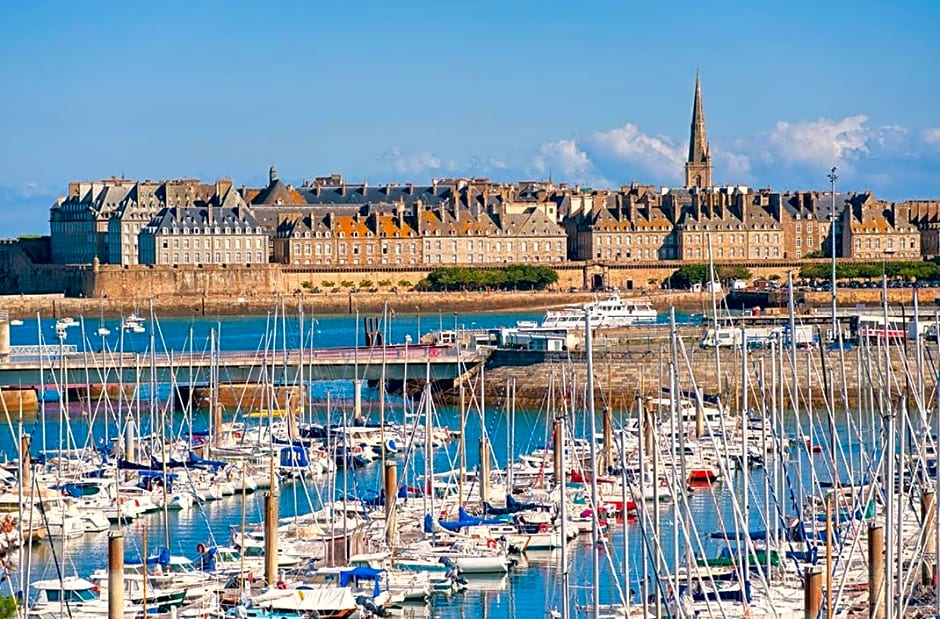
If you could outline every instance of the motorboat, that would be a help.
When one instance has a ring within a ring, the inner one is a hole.
[[[124,317],[121,324],[123,330],[134,333],[143,333],[147,330],[144,325],[145,320],[136,313],[133,313],[128,316]]]
[[[611,328],[626,327],[638,324],[644,324],[655,323],[658,317],[658,313],[649,302],[633,299],[624,299],[616,292],[611,294],[605,299],[599,300],[580,306],[573,306],[557,310],[548,311],[541,325],[541,329],[577,330],[585,328],[585,313],[590,314],[592,327],[599,328]]]

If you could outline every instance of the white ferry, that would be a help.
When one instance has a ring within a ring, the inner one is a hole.
[[[657,312],[649,302],[621,298],[618,293],[613,293],[608,298],[581,306],[574,306],[554,311],[548,311],[541,325],[542,329],[562,329],[566,330],[583,329],[585,325],[585,309],[590,313],[592,327],[601,328],[610,328],[625,327],[640,323],[655,323],[658,316]]]
[[[129,332],[136,333],[143,333],[147,330],[144,325],[145,320],[135,312],[122,319],[122,329]]]

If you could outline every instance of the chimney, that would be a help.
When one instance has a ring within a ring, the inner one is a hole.
[[[368,185],[367,181],[362,183],[361,192],[364,197],[367,193],[368,189]]]
[[[408,195],[414,195],[414,187],[413,183],[408,182],[410,183],[407,183],[407,191]]]

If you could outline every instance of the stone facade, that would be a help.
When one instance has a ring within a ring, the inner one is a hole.
[[[113,178],[96,182],[73,182],[69,184],[68,195],[57,200],[50,211],[51,250],[53,264],[89,264],[96,259],[100,262],[107,262],[109,258],[108,241],[108,222],[112,212],[116,209],[135,183],[125,179]]]
[[[228,204],[226,200],[219,206],[208,204],[204,207],[181,206],[165,207],[140,233],[139,260],[141,264],[179,265],[194,264],[198,265],[261,264],[268,262],[268,239],[248,208],[236,197],[231,200],[235,204]]]
[[[890,204],[876,199],[870,192],[854,195],[842,212],[843,226],[843,256],[856,259],[892,260],[899,259],[917,259],[921,257],[920,232],[911,221],[909,207],[904,204]]]
[[[616,193],[595,193],[588,210],[581,209],[577,216],[571,218],[566,227],[571,240],[569,257],[574,260],[592,260],[610,263],[617,263],[676,259],[678,255],[677,240],[671,209],[664,208],[662,197],[653,187],[642,187],[635,183]]]
[[[450,207],[443,201],[433,208],[416,201],[411,213],[399,202],[391,211],[367,206],[350,214],[337,214],[335,210],[318,207],[304,213],[282,214],[275,233],[273,257],[276,262],[294,265],[380,265],[384,266],[478,264],[529,262],[562,263],[566,258],[564,230],[541,209],[535,208],[515,213],[493,212],[461,206]]]

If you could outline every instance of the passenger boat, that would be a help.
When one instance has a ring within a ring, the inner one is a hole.
[[[649,302],[632,299],[622,299],[618,293],[613,293],[605,299],[600,300],[581,306],[572,306],[560,310],[548,311],[541,325],[543,329],[583,330],[585,325],[585,311],[590,313],[592,326],[599,328],[610,328],[625,327],[645,323],[655,323],[658,316],[657,312]]]

